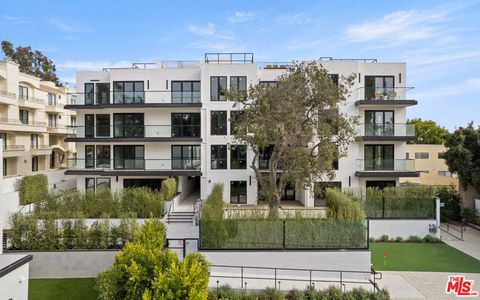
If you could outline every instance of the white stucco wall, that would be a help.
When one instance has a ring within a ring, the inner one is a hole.
[[[437,223],[435,219],[405,220],[407,219],[397,220],[389,220],[386,219],[382,220],[369,220],[369,234],[370,238],[378,239],[383,235],[388,235],[390,239],[394,238],[401,237],[405,239],[412,235],[422,238],[428,235],[433,235],[429,230],[429,226],[436,226]],[[436,235],[435,236],[439,237],[440,233],[438,228]]]
[[[28,299],[29,264],[27,263],[13,271],[2,277],[0,277],[0,299],[26,300]]]

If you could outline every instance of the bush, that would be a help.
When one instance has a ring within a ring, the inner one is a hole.
[[[404,242],[404,239],[402,237],[398,236],[395,240],[395,242],[399,242],[400,243]]]
[[[326,201],[327,211],[326,209],[327,218],[335,220],[363,221],[365,219],[365,215],[360,203],[349,198],[347,195],[336,189],[327,188],[325,197]]]
[[[215,184],[210,194],[204,202],[202,206],[201,217],[202,220],[219,220],[223,219],[223,210],[224,206],[223,197],[223,185],[219,184]]]
[[[380,242],[388,242],[389,240],[389,239],[388,235],[383,235],[377,240]]]
[[[126,188],[122,190],[121,197],[121,210],[124,212],[135,212],[137,216],[143,218],[147,218],[152,215],[158,217],[163,215],[163,210],[164,200],[161,192],[156,192],[144,187],[137,187],[133,188]]]
[[[424,241],[423,239],[417,236],[413,235],[412,235],[408,237],[407,242],[416,243],[420,243]]]
[[[473,208],[464,208],[462,212],[463,219],[464,217],[467,222],[472,222],[472,223],[476,221],[477,216],[476,215],[476,210]]]
[[[461,198],[459,194],[456,190],[454,186],[445,186],[438,188],[436,196],[439,197],[441,202],[445,204],[441,211],[443,216],[451,220],[457,221],[461,220],[461,208],[460,204],[461,202]]]
[[[177,182],[175,178],[168,178],[162,182],[161,188],[161,192],[165,201],[168,201],[174,198],[177,194]]]
[[[423,242],[430,243],[438,243],[442,241],[440,239],[435,237],[431,235],[426,235],[428,236],[425,236],[423,240],[425,241]]]
[[[48,180],[46,175],[40,174],[34,175],[24,176],[17,180],[15,186],[16,189],[19,193],[20,204],[25,205],[42,201],[46,199],[48,195]]]

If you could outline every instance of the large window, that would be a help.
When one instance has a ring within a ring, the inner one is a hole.
[[[32,172],[34,172],[38,171],[38,156],[32,156]]]
[[[145,169],[144,149],[144,145],[115,145],[114,148],[114,169]]]
[[[145,98],[144,95],[144,81],[133,81],[125,82],[113,82],[114,90],[114,103],[122,104],[143,103]]]
[[[53,106],[55,106],[57,102],[56,99],[56,95],[52,93],[48,93],[48,105]]]
[[[172,125],[172,129],[171,133],[172,137],[200,137],[201,133],[200,130],[200,113],[172,113],[171,118]]]
[[[124,114],[113,114],[114,122],[114,137],[130,137],[128,138],[137,137],[144,137],[144,113],[126,113]]]
[[[39,146],[38,139],[38,134],[31,134],[31,149],[38,149],[38,144]]]
[[[171,145],[172,156],[171,154],[172,160],[172,169],[199,169],[201,161],[200,152],[200,146],[194,145]]]
[[[394,76],[365,76],[365,99],[388,100],[394,100],[395,98],[394,80]]]
[[[110,145],[96,145],[96,168],[101,168],[106,169],[110,168]]]
[[[29,99],[28,94],[29,96],[28,91],[28,87],[22,86],[20,84],[19,89],[19,99],[26,100],[28,100]]]
[[[271,157],[272,153],[274,149],[274,145],[269,145],[268,147],[260,148],[259,151],[259,168],[262,169],[268,169],[269,167],[269,161]]]
[[[211,78],[210,89],[211,101],[225,101],[227,100],[226,96],[227,86],[227,77],[225,76],[212,76]]]
[[[110,103],[110,83],[96,83],[96,103],[99,104],[106,104]]]
[[[230,168],[233,169],[246,169],[247,167],[246,158],[247,160],[247,149],[246,145],[232,145],[231,148],[231,157]]]
[[[96,137],[110,137],[110,115],[108,114],[97,114],[96,117]]]
[[[94,192],[95,188],[95,178],[85,178],[85,189],[88,190],[93,190]]]
[[[211,148],[211,169],[227,169],[227,145],[212,145]]]
[[[20,109],[19,112],[19,118],[21,123],[24,124],[29,124],[29,111],[27,110]]]
[[[235,204],[246,204],[247,202],[247,182],[245,181],[231,181],[230,184],[230,203]]]
[[[211,111],[211,135],[227,135],[227,111]]]
[[[56,128],[57,126],[57,116],[54,114],[48,114],[48,127],[52,127]]]
[[[172,103],[200,103],[201,87],[200,81],[172,81]]]
[[[243,111],[231,111],[230,114],[230,134],[233,135],[234,135],[236,130],[235,123],[238,118],[240,118],[243,113]]]
[[[96,189],[98,190],[107,189],[109,190],[111,185],[111,181],[109,177],[99,177],[97,178],[96,179]]]
[[[394,111],[365,111],[365,136],[394,136]]]
[[[394,145],[365,145],[364,150],[365,170],[394,170]]]
[[[85,137],[94,137],[95,130],[94,121],[95,121],[94,116],[93,114],[86,114],[85,117],[84,123]]]
[[[245,76],[231,76],[230,79],[230,89],[232,93],[236,93],[240,94],[242,98],[245,98],[247,94],[247,77]]]
[[[85,168],[94,168],[95,166],[95,146],[93,145],[86,145],[85,148]]]
[[[93,105],[94,103],[94,83],[85,83],[84,95],[85,99],[85,104],[88,105]]]

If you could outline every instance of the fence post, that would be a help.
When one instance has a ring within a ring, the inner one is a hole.
[[[383,190],[382,192],[382,218],[385,219],[385,198],[383,194]]]
[[[242,290],[244,286],[243,281],[243,265],[241,268],[241,288]]]
[[[275,282],[275,290],[277,287],[277,268],[274,269],[275,273],[274,277],[276,278],[274,278]]]
[[[343,283],[343,273],[344,272],[340,271],[340,289],[342,289]]]
[[[286,236],[285,238],[286,232],[286,222],[287,221],[283,220],[283,250],[287,249],[286,248]]]
[[[369,234],[369,219],[366,220],[367,224],[367,249],[369,249],[369,241],[370,243]]]
[[[309,273],[309,278],[310,288],[312,285],[312,271],[310,268]]]

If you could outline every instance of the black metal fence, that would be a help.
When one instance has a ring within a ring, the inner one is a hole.
[[[367,198],[365,201],[365,212],[368,219],[435,219],[436,214],[435,199],[390,199],[383,197],[381,198]]]

